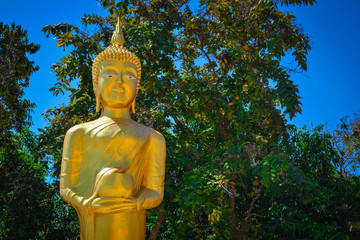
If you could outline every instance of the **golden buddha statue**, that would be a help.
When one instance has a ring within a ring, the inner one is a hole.
[[[132,240],[145,239],[145,216],[146,210],[158,206],[163,200],[166,150],[164,137],[158,132],[135,122],[130,118],[130,107],[134,113],[135,103],[141,72],[141,67],[139,59],[123,46],[124,40],[118,21],[110,46],[96,57],[93,63],[93,85],[96,97],[96,111],[102,110],[101,117],[94,121],[77,125],[68,130],[65,137],[61,167],[60,184],[60,194],[63,200],[70,204],[76,209],[80,224],[80,235],[82,240],[125,239]]]

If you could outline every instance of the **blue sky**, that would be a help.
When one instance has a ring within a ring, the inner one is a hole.
[[[360,8],[360,1],[356,0],[344,0],[340,1],[332,0],[320,0],[316,5],[304,7],[295,7],[287,8],[288,12],[293,12],[297,17],[297,21],[311,37],[311,41],[312,49],[309,54],[308,59],[308,72],[293,76],[293,79],[299,87],[303,108],[303,114],[296,117],[293,122],[297,125],[301,126],[312,122],[314,126],[319,124],[328,122],[328,129],[333,130],[341,118],[360,110],[360,71],[359,62],[360,50],[359,46],[360,40],[360,16],[358,12]]]
[[[285,7],[286,11],[293,12],[297,17],[297,21],[311,37],[312,49],[308,57],[308,72],[294,75],[292,78],[299,87],[301,97],[303,113],[297,116],[292,122],[298,126],[327,123],[327,128],[332,131],[341,118],[360,110],[360,85],[359,62],[360,50],[359,46],[360,40],[360,16],[358,12],[360,8],[360,0],[319,0],[316,5],[303,7]],[[45,127],[46,123],[41,114],[48,109],[68,101],[68,97],[60,95],[55,98],[49,90],[54,84],[56,80],[55,74],[51,73],[51,65],[57,62],[65,53],[62,48],[56,47],[56,41],[51,38],[46,38],[40,30],[46,25],[55,24],[62,22],[80,25],[81,17],[85,13],[95,13],[101,15],[107,14],[95,0],[78,0],[72,1],[68,0],[58,1],[50,0],[46,1],[42,0],[32,1],[27,0],[9,1],[1,0],[0,21],[10,24],[12,22],[19,24],[28,31],[28,36],[31,41],[40,45],[40,51],[31,57],[41,69],[31,77],[30,86],[26,91],[25,97],[37,105],[32,115],[34,124],[32,130]]]

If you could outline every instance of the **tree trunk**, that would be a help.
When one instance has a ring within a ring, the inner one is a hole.
[[[150,233],[150,235],[149,240],[155,240],[158,234],[163,221],[166,215],[166,212],[160,211],[158,215],[158,216],[157,220]]]
[[[235,191],[236,191],[234,186],[232,186],[232,191],[231,189],[232,194],[230,194],[231,202],[231,210],[230,210],[232,217],[231,221],[232,235],[232,239],[237,239],[237,234],[238,236],[237,229],[237,225],[235,213]]]

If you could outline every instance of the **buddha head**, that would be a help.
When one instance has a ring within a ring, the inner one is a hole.
[[[132,108],[132,112],[135,113],[135,100],[139,85],[141,74],[141,67],[140,62],[136,55],[132,53],[123,46],[124,42],[123,34],[121,30],[120,21],[118,20],[116,27],[111,40],[111,45],[99,54],[96,57],[93,62],[92,72],[93,86],[96,98],[96,111],[98,112],[100,108],[104,109],[104,107],[115,108]]]

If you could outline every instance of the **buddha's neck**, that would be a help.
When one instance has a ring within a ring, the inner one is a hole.
[[[130,114],[129,108],[119,108],[121,109],[115,108],[117,109],[113,108],[105,107],[103,112],[102,115],[110,118],[116,118],[131,119]]]

